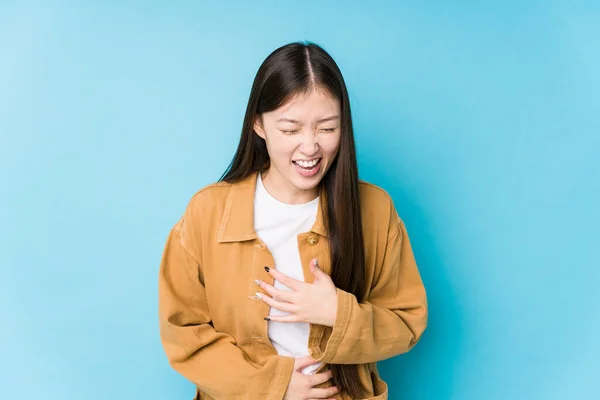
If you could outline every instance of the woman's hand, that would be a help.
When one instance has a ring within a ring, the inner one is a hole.
[[[338,388],[334,386],[327,388],[315,388],[313,387],[330,380],[332,376],[331,370],[325,372],[312,375],[305,375],[301,373],[302,369],[317,362],[309,356],[300,358],[296,358],[294,364],[294,370],[283,400],[329,399],[338,392]]]
[[[257,292],[257,297],[273,308],[290,314],[279,316],[269,316],[264,319],[276,322],[305,322],[332,327],[335,323],[337,312],[337,291],[331,277],[321,270],[318,266],[318,261],[314,258],[309,265],[315,279],[313,283],[308,283],[297,280],[283,274],[275,269],[266,267],[267,272],[283,285],[291,289],[292,291],[280,290],[269,284],[259,280],[254,281],[272,297]]]

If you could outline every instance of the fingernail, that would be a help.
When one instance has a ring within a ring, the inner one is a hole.
[[[318,269],[319,266],[318,259],[315,259],[314,264]]]
[[[260,281],[257,279],[255,279],[254,282],[256,285],[260,286]]]
[[[264,320],[269,321],[270,321],[270,318],[268,317],[264,317]]]
[[[262,293],[257,292],[256,295],[256,297],[260,300],[262,300]]]
[[[267,272],[271,271],[269,270],[271,269],[267,266],[264,267]]]

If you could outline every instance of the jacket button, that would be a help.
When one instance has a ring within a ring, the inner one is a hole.
[[[307,239],[307,243],[312,246],[316,245],[318,242],[318,238],[314,235],[310,235]]]

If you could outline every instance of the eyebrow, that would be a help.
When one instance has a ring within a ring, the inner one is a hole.
[[[325,122],[331,120],[338,119],[340,118],[339,115],[333,115],[335,116],[330,116],[319,120],[317,121],[318,123]],[[282,118],[281,118],[276,121],[277,123],[282,122],[289,122],[299,124],[300,122],[296,120],[289,118],[284,118],[286,117]]]

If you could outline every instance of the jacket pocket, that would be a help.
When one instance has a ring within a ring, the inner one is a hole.
[[[388,400],[388,387],[386,383],[379,377],[378,373],[371,372],[371,380],[372,380],[374,396],[366,398],[359,400]]]

